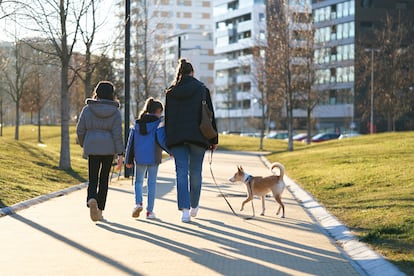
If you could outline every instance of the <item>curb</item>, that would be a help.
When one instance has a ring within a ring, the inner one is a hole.
[[[88,186],[88,182],[85,182],[74,186],[57,191],[47,194],[43,195],[24,201],[0,209],[0,218],[4,216],[13,214],[19,211],[54,198],[66,195],[73,192],[86,188]],[[110,180],[118,177],[118,173],[112,173]],[[167,157],[162,159],[162,163],[171,159],[171,157]]]
[[[334,240],[338,247],[346,256],[357,271],[362,275],[374,275],[401,276],[406,275],[390,262],[385,259],[382,255],[374,251],[365,244],[359,241],[346,226],[341,223],[335,216],[330,213],[307,192],[285,174],[284,179],[287,187],[294,197],[303,207],[328,236]],[[263,155],[259,155],[260,159],[269,169],[271,164]]]
[[[86,188],[88,186],[88,182],[87,182],[61,190],[44,195],[39,196],[25,201],[20,202],[11,206],[5,207],[0,209],[0,217],[13,214],[20,210],[25,209],[37,204],[44,202],[53,198],[59,197],[73,192],[79,190]]]

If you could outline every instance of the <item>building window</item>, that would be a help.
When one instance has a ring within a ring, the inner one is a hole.
[[[362,0],[361,2],[361,6],[365,8],[373,7],[372,6],[372,0]]]
[[[330,90],[329,93],[329,104],[334,105],[336,104],[336,90]]]

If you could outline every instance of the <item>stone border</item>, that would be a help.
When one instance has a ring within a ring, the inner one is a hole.
[[[0,209],[0,218],[7,215],[10,215],[19,211],[30,207],[37,204],[44,202],[53,198],[59,197],[85,188],[88,186],[88,181],[77,185],[54,192],[36,197],[25,201],[20,202],[10,206],[5,207]],[[111,173],[111,177],[110,181],[113,179],[118,177],[119,173]],[[167,157],[161,160],[164,162],[171,159],[171,157]]]
[[[88,186],[88,182],[87,182],[74,186],[58,191],[43,195],[24,201],[18,203],[10,206],[6,207],[0,209],[0,217],[12,214],[23,209],[25,209],[37,204],[44,202],[53,198],[59,197],[73,192],[79,190],[86,188]]]
[[[330,213],[307,192],[291,179],[285,175],[284,179],[287,187],[294,197],[304,208],[308,213],[318,224],[327,235],[334,240],[338,247],[349,259],[356,270],[363,275],[374,275],[401,276],[405,274],[398,269],[395,265],[388,261],[381,255],[370,248],[365,244],[359,241],[346,226],[341,223],[335,216]],[[269,168],[271,164],[263,155],[259,155],[263,163]]]

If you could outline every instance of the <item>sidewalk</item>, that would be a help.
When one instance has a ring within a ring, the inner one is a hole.
[[[170,160],[160,165],[155,210],[158,220],[146,220],[144,211],[139,219],[132,219],[131,214],[134,203],[133,187],[130,179],[112,182],[108,194],[107,209],[103,212],[107,222],[93,223],[89,217],[89,211],[85,205],[86,190],[82,189],[0,218],[0,241],[2,253],[0,260],[0,275],[180,275],[361,275],[362,270],[346,257],[308,213],[294,198],[290,190],[285,190],[283,198],[286,209],[286,218],[282,219],[275,216],[277,205],[272,197],[267,197],[266,216],[260,217],[261,203],[259,199],[254,199],[256,218],[248,220],[234,216],[217,189],[210,175],[208,158],[206,154],[203,173],[204,181],[198,217],[188,224],[180,222],[181,214],[177,209],[175,185],[174,161]],[[216,180],[237,213],[246,194],[245,184],[230,184],[228,180],[235,171],[237,165],[241,165],[252,175],[268,175],[269,171],[258,156],[246,153],[218,152],[214,154],[213,169]],[[247,217],[253,213],[249,202],[241,214]]]

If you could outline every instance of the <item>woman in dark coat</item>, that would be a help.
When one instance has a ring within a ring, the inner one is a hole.
[[[184,59],[180,59],[176,74],[176,78],[166,92],[165,118],[166,144],[174,156],[176,168],[177,194],[178,209],[182,211],[182,222],[191,222],[190,216],[195,217],[198,213],[202,179],[202,167],[205,151],[208,149],[214,150],[218,143],[218,136],[209,140],[204,137],[199,129],[201,117],[201,104],[204,93],[209,108],[213,112],[213,108],[209,92],[203,83],[194,78],[194,73],[193,66]],[[216,130],[216,124],[213,113],[213,126]]]

